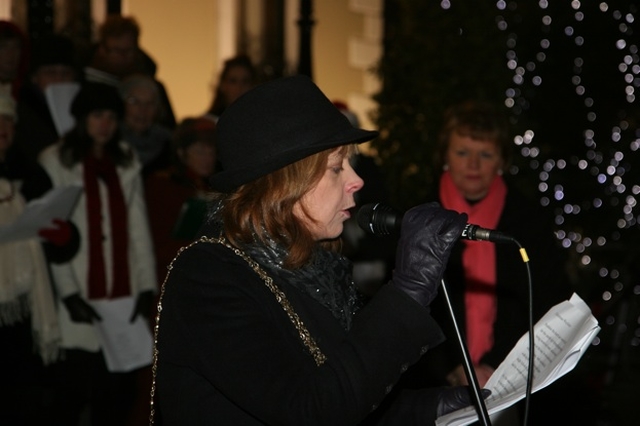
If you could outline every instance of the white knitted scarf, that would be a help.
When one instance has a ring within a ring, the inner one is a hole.
[[[46,365],[58,359],[61,338],[52,290],[45,258],[40,241],[36,238],[0,243],[0,327],[23,321],[31,316],[32,331],[35,348]],[[0,177],[0,199],[7,199],[0,203],[0,226],[6,225],[14,221],[23,211],[25,203],[17,187],[17,182],[12,182]],[[10,194],[14,196],[4,197]]]

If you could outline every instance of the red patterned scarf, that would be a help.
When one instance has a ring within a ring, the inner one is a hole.
[[[128,255],[127,218],[126,206],[115,164],[108,158],[97,159],[89,154],[84,161],[84,183],[87,201],[86,206],[89,237],[88,299],[116,298],[130,295]],[[104,181],[108,191],[110,234],[112,253],[112,271],[113,283],[111,294],[107,294],[107,283],[103,247],[102,207],[98,179]]]
[[[496,254],[494,245],[479,241],[468,241],[464,240],[465,248],[462,258],[466,285],[465,292],[465,298],[467,341],[470,356],[473,363],[477,364],[483,355],[490,350],[493,345],[493,325],[496,315],[496,298],[495,294],[496,274]],[[496,176],[491,185],[487,196],[478,202],[470,205],[459,192],[455,186],[449,172],[444,172],[440,181],[439,196],[445,208],[469,214],[469,222],[491,230],[496,228],[503,210],[507,191],[506,186],[501,176]]]

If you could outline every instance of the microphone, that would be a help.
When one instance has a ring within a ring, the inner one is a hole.
[[[391,207],[380,203],[364,204],[357,212],[357,222],[360,228],[374,235],[387,235],[400,230],[402,221],[403,214]],[[498,242],[514,242],[513,238],[505,234],[495,230],[486,229],[474,224],[467,224],[463,229],[460,238],[468,240]]]

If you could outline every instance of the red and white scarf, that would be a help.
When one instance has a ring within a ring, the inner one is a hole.
[[[467,344],[472,363],[477,364],[485,353],[491,349],[494,341],[493,330],[496,314],[496,296],[495,292],[496,278],[496,254],[494,245],[478,241],[470,241],[464,240],[465,248],[462,257],[465,281],[465,304],[466,314]],[[504,181],[501,176],[496,176],[493,181],[485,198],[474,204],[469,204],[456,187],[448,171],[443,173],[440,181],[439,194],[442,203],[445,208],[468,214],[470,222],[491,230],[496,228],[503,210],[507,191]]]

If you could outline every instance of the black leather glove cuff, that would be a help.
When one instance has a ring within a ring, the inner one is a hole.
[[[436,411],[437,417],[439,417],[471,405],[473,401],[471,388],[467,386],[457,386],[453,387],[443,388],[439,396]],[[481,389],[480,392],[484,400],[491,395],[491,391],[488,389]]]
[[[393,272],[391,283],[401,288],[404,292],[418,303],[424,307],[428,307],[431,303],[438,293],[437,286],[430,287],[426,287],[423,283],[412,280],[408,277],[404,276],[396,271]]]
[[[62,300],[73,322],[87,323],[91,323],[95,320],[101,320],[100,316],[93,309],[79,294],[76,293],[66,297]]]

